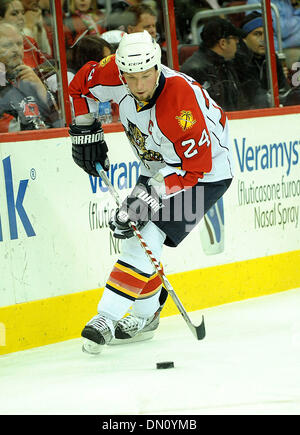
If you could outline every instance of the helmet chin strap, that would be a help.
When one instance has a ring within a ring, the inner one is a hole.
[[[141,102],[131,91],[127,83],[124,82],[122,74],[120,70],[119,71],[119,76],[120,80],[125,87],[127,91],[128,94],[134,98],[137,103],[138,104],[142,103]],[[161,69],[158,70],[159,73],[157,77],[156,83],[154,88],[153,93],[153,95],[155,91],[158,86],[159,82],[160,75],[161,73]]]

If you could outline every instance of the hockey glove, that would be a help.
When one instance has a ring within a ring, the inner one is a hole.
[[[95,167],[95,162],[100,162],[105,171],[108,171],[109,167],[109,160],[107,156],[108,148],[104,138],[103,130],[99,121],[95,120],[93,124],[88,126],[71,124],[70,127],[69,133],[71,137],[72,145],[72,156],[75,163],[90,175],[100,177]]]
[[[132,229],[130,226],[130,222],[134,223],[138,230],[141,230],[159,209],[163,207],[159,196],[153,187],[148,184],[147,185],[141,184],[137,184],[129,196],[125,199],[120,208],[116,212],[114,217],[109,222],[110,229],[114,232],[113,236],[120,239],[131,238],[134,234]]]

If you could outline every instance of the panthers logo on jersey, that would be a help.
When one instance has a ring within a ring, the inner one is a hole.
[[[101,67],[103,67],[108,63],[109,63],[114,55],[110,55],[104,58],[99,62]]]
[[[180,112],[180,116],[176,116],[176,120],[177,119],[179,124],[183,131],[184,131],[192,127],[197,121],[195,120],[194,119],[191,111],[187,110],[183,110]]]
[[[146,160],[149,161],[163,161],[162,155],[158,152],[151,150],[146,150],[146,140],[148,136],[142,132],[135,124],[128,120],[128,129],[124,128],[128,139],[132,146],[134,146],[139,156],[142,161]]]

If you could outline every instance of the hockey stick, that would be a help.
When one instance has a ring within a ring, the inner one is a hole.
[[[169,281],[165,275],[162,268],[159,263],[156,259],[146,243],[143,238],[140,232],[136,227],[133,222],[129,222],[129,225],[133,231],[134,234],[139,241],[147,256],[157,272],[161,279],[162,283],[172,298],[179,311],[182,316],[195,337],[199,340],[203,339],[206,333],[205,329],[204,316],[202,316],[202,321],[199,326],[195,326],[191,321],[186,311],[174,290]],[[118,207],[120,207],[121,203],[119,195],[110,181],[100,163],[96,162],[96,169],[99,174],[110,192],[114,198]]]

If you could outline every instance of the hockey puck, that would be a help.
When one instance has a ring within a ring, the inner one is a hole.
[[[156,367],[157,369],[161,369],[174,368],[174,362],[172,361],[166,361],[162,362],[156,363]]]

